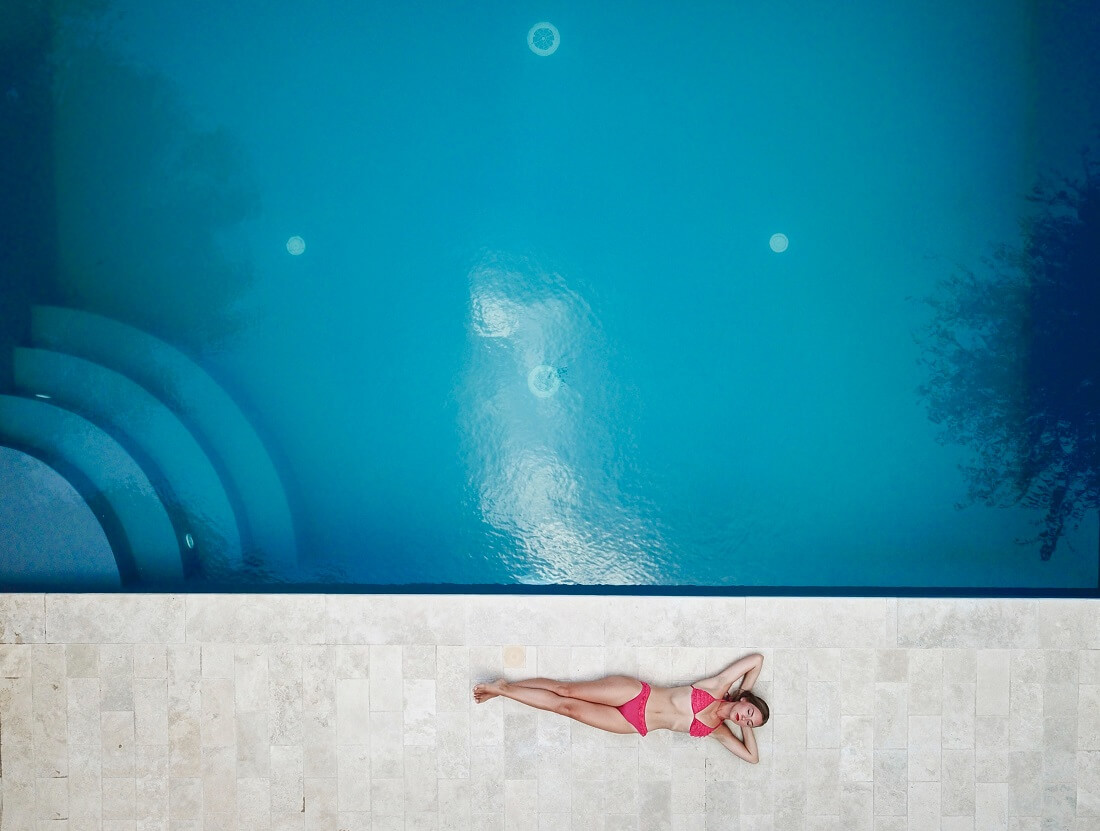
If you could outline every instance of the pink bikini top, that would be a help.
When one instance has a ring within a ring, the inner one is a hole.
[[[716,700],[714,697],[707,692],[696,688],[692,685],[691,704],[693,713],[693,720],[689,729],[689,735],[696,737],[704,737],[710,735],[716,728],[707,725],[694,717],[694,715],[704,709]]]

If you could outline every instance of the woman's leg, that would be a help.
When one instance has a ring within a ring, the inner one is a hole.
[[[615,733],[628,734],[636,732],[635,728],[628,722],[615,706],[561,696],[546,689],[523,686],[499,680],[490,684],[478,684],[474,689],[474,698],[480,703],[498,695],[504,696],[541,710],[557,713],[594,727]]]
[[[592,681],[582,682],[567,682],[562,685],[559,695],[595,703],[609,705],[615,707],[621,706],[636,697],[642,691],[642,684],[638,679],[623,675],[615,675]]]
[[[641,682],[629,676],[618,675],[587,682],[568,682],[545,678],[538,678],[509,682],[512,687],[518,686],[546,690],[563,697],[573,698],[599,704],[605,704],[618,707],[634,698],[641,690]]]
[[[536,689],[541,689],[560,695],[559,691],[565,686],[564,682],[546,678],[535,678],[509,682],[514,686],[521,686]],[[492,685],[480,684],[475,687],[474,699],[478,703],[483,703],[500,694],[489,690]]]

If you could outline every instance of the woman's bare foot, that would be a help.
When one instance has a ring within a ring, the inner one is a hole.
[[[473,689],[473,696],[476,703],[483,703],[501,694],[501,688],[507,683],[501,679],[490,683],[477,684]]]

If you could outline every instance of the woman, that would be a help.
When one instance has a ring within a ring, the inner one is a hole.
[[[753,654],[739,660],[717,675],[688,686],[666,687],[653,686],[627,676],[612,676],[590,682],[564,682],[541,678],[512,682],[501,679],[489,684],[477,684],[473,690],[474,701],[481,703],[500,695],[543,710],[557,713],[609,732],[627,734],[636,732],[644,737],[649,730],[668,729],[698,737],[713,736],[735,755],[751,763],[760,761],[753,730],[768,721],[769,709],[765,702],[750,691],[758,677],[763,663],[763,655]],[[739,740],[726,725],[727,720],[740,726],[743,738]],[[730,691],[735,681],[744,677],[739,689]]]

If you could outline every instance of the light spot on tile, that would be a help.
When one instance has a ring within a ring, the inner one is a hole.
[[[523,667],[526,661],[526,649],[522,646],[514,646],[506,646],[503,651],[503,660],[505,669],[513,669]]]

